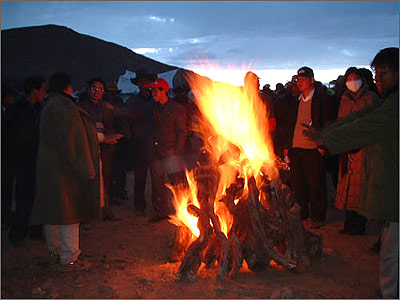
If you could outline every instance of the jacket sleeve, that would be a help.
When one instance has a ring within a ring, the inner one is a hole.
[[[177,138],[176,153],[178,155],[180,155],[184,153],[186,140],[188,131],[187,122],[187,112],[186,108],[181,105],[180,104],[180,108],[177,113],[176,124],[176,134]]]
[[[66,105],[60,101],[56,101],[59,103],[49,103],[43,111],[41,126],[46,127],[47,131],[51,125],[54,135],[47,136],[47,142],[54,144],[59,154],[59,157],[67,162],[82,176],[89,179],[93,179],[96,175],[86,130],[77,107],[75,107],[73,103]]]
[[[337,154],[346,151],[370,145],[380,140],[396,137],[398,138],[399,130],[398,121],[399,123],[399,106],[398,99],[388,99],[381,105],[374,109],[368,108],[355,112],[344,118],[327,128],[322,133],[323,139],[328,149],[331,154]]]

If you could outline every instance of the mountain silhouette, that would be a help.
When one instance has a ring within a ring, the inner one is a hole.
[[[23,80],[29,75],[41,75],[48,79],[53,73],[61,71],[69,73],[73,81],[73,87],[77,90],[83,88],[88,80],[98,76],[106,82],[112,80],[117,81],[120,75],[124,74],[125,70],[135,72],[140,68],[145,67],[151,72],[161,73],[179,68],[156,61],[134,52],[128,48],[87,35],[79,33],[67,27],[55,25],[38,26],[1,30],[1,62],[2,82],[10,84],[16,89],[21,90]]]

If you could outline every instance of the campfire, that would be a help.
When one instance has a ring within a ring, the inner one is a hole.
[[[301,221],[299,208],[289,187],[282,182],[280,174],[285,171],[288,166],[274,156],[272,139],[269,135],[265,105],[260,98],[257,89],[253,90],[222,83],[209,81],[201,77],[192,76],[187,79],[192,89],[196,91],[196,104],[201,114],[196,130],[204,143],[198,165],[195,169],[186,172],[187,184],[168,187],[173,191],[176,214],[170,217],[170,222],[178,226],[173,252],[171,258],[181,262],[177,275],[181,280],[192,282],[196,279],[196,274],[202,263],[209,267],[218,266],[217,281],[223,281],[227,275],[235,279],[245,260],[249,269],[255,272],[265,270],[271,263],[280,265],[298,271],[307,269],[310,264],[310,259],[321,254],[322,248],[321,238],[305,229]]]

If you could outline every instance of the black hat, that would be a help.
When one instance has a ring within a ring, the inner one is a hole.
[[[308,67],[305,66],[301,68],[297,71],[297,75],[303,77],[310,77],[308,78],[314,77],[314,74],[312,69]]]
[[[147,69],[145,68],[140,68],[134,73],[136,73],[136,77],[130,79],[133,84],[136,85],[138,84],[138,80],[142,78],[148,79],[148,80],[152,82],[156,80],[158,76],[157,75],[156,73],[149,73]]]

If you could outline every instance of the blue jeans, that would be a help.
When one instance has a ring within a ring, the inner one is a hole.
[[[79,223],[74,224],[66,225],[44,225],[44,229],[48,248],[51,254],[59,255],[61,264],[67,264],[71,262],[75,262],[81,252],[79,248]]]

